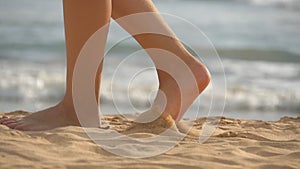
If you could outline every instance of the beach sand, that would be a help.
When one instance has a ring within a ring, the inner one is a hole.
[[[166,152],[160,155],[152,157],[135,159],[118,156],[106,151],[88,138],[82,128],[73,126],[38,132],[27,132],[12,130],[0,124],[0,169],[27,168],[54,168],[58,169],[63,168],[73,169],[106,168],[177,168],[181,169],[194,168],[231,168],[275,169],[296,168],[300,168],[300,118],[293,118],[285,117],[275,122],[222,118],[217,129],[212,136],[203,144],[199,144],[197,137],[191,136],[186,136],[178,145]],[[121,131],[132,125],[131,122],[117,115],[113,115],[105,117],[114,129]],[[140,135],[147,136],[154,136],[156,132],[146,133],[150,131],[157,131],[164,127],[163,125],[154,126],[147,129],[139,129]],[[205,118],[200,118],[195,121],[194,130],[200,130]],[[14,116],[26,115],[29,113],[23,112],[15,112],[7,115]],[[138,149],[131,149],[132,152],[138,154]],[[160,144],[155,147],[160,148]]]

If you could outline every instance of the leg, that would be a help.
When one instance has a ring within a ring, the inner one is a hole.
[[[163,112],[171,115],[174,119],[179,120],[187,110],[199,94],[206,88],[210,81],[210,75],[208,71],[204,65],[190,54],[185,48],[175,35],[161,16],[155,14],[155,16],[147,18],[156,28],[156,30],[158,26],[162,33],[167,34],[169,37],[157,34],[143,34],[135,35],[134,38],[139,42],[141,46],[145,49],[153,48],[160,49],[170,52],[174,54],[179,58],[189,67],[195,77],[188,77],[191,78],[195,78],[198,88],[198,92],[188,95],[188,98],[182,98],[179,88],[176,82],[181,79],[175,79],[168,74],[160,70],[157,70],[158,75],[160,84],[159,89],[165,94],[167,102],[165,108]],[[130,33],[139,31],[144,31],[145,27],[141,26],[138,22],[133,22],[129,24],[128,23],[118,22],[118,18],[129,15],[137,13],[150,12],[159,13],[155,6],[151,0],[112,0],[113,7],[112,16],[122,27]],[[163,56],[158,56],[159,54],[150,51],[148,53],[157,66],[161,61],[158,57],[165,57]],[[185,93],[189,93],[189,84],[186,83],[183,87],[185,90],[181,92]],[[160,102],[161,98],[158,94],[154,105]],[[147,31],[153,32],[157,32],[157,30],[151,31],[151,26],[146,26]],[[168,64],[173,64],[172,61]],[[182,105],[180,103],[184,101]]]
[[[46,110],[40,111],[24,118],[17,120],[18,119],[1,118],[0,123],[6,125],[11,128],[22,130],[45,130],[68,125],[80,125],[79,123],[74,109],[72,95],[72,80],[74,67],[81,48],[91,35],[109,22],[111,15],[111,0],[89,0],[88,2],[85,0],[63,0],[64,8],[65,31],[66,37],[67,63],[67,76],[66,93],[64,99],[57,105]],[[96,91],[95,91],[97,99],[99,102],[100,78],[101,80],[102,63],[98,71],[98,75],[96,79]],[[106,41],[106,37],[102,38]]]

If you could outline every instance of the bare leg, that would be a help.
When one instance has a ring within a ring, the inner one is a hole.
[[[182,44],[176,37],[163,18],[156,14],[155,16],[148,18],[151,23],[160,29],[162,34],[167,33],[169,37],[161,35],[155,34],[145,34],[135,35],[134,38],[140,43],[143,48],[147,49],[152,48],[161,49],[170,52],[174,54],[185,62],[192,72],[195,77],[184,77],[187,78],[195,78],[198,88],[198,92],[189,91],[190,85],[187,83],[182,86],[184,89],[183,93],[194,92],[187,97],[189,98],[182,98],[180,92],[179,85],[175,82],[181,79],[175,79],[168,74],[161,70],[157,70],[160,84],[159,89],[165,93],[167,101],[163,114],[170,114],[175,120],[179,120],[187,110],[199,94],[206,88],[210,81],[210,75],[205,66],[188,52]],[[159,13],[155,6],[151,0],[112,0],[113,9],[112,13],[112,17],[118,21],[117,19],[125,16],[137,13],[150,12]],[[122,27],[130,33],[133,34],[133,32],[144,31],[145,28],[141,26],[141,23],[137,22],[128,23],[118,22]],[[159,54],[150,51],[148,53],[156,65],[162,61],[158,58],[163,56],[158,56]],[[158,95],[154,104],[159,104],[162,99],[160,95]],[[157,29],[151,31],[151,25],[145,29],[151,32],[157,32]],[[170,65],[175,64],[170,61]],[[180,103],[184,100],[184,104]]]
[[[72,95],[72,82],[74,66],[81,49],[84,44],[93,33],[109,22],[111,15],[111,0],[88,0],[88,2],[85,0],[63,0],[64,8],[65,31],[66,37],[67,63],[67,80],[66,93],[64,99],[57,105],[48,109],[40,111],[24,118],[20,119],[1,118],[0,123],[8,126],[8,127],[20,130],[45,130],[63,126],[74,125],[79,125],[79,123],[74,109]],[[98,71],[98,75],[96,81],[96,89],[95,94],[99,103],[99,89],[101,77],[102,63]],[[102,38],[106,40],[106,36]]]

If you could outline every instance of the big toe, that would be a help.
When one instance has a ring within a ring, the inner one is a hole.
[[[13,129],[22,131],[26,130],[26,125],[22,124],[18,124],[18,122],[14,127]]]
[[[12,129],[14,129],[21,124],[18,122],[13,122],[6,125],[6,126]]]

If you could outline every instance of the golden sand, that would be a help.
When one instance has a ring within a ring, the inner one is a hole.
[[[203,168],[207,169],[212,168],[240,168],[271,169],[300,168],[300,118],[293,118],[285,117],[280,120],[275,122],[221,118],[219,125],[213,135],[203,144],[198,144],[198,138],[192,135],[186,136],[180,143],[170,150],[160,155],[152,157],[139,159],[126,158],[109,153],[89,139],[81,127],[64,127],[46,131],[36,132],[26,132],[10,129],[0,124],[0,169],[27,168],[57,168],[55,169],[66,168],[74,169],[81,168],[85,169],[94,168],[176,168],[182,169],[191,168]],[[166,127],[171,127],[175,124],[171,120],[167,118],[151,124],[135,124],[118,115],[113,115],[104,117],[115,130],[128,134],[137,132],[142,133],[147,136],[152,136],[164,131]],[[198,118],[194,123],[193,132],[197,131],[201,131],[205,118]],[[16,112],[7,115],[12,116],[23,116],[29,114],[25,112]],[[184,130],[183,127],[179,126],[179,130]],[[167,120],[170,123],[162,123]]]

